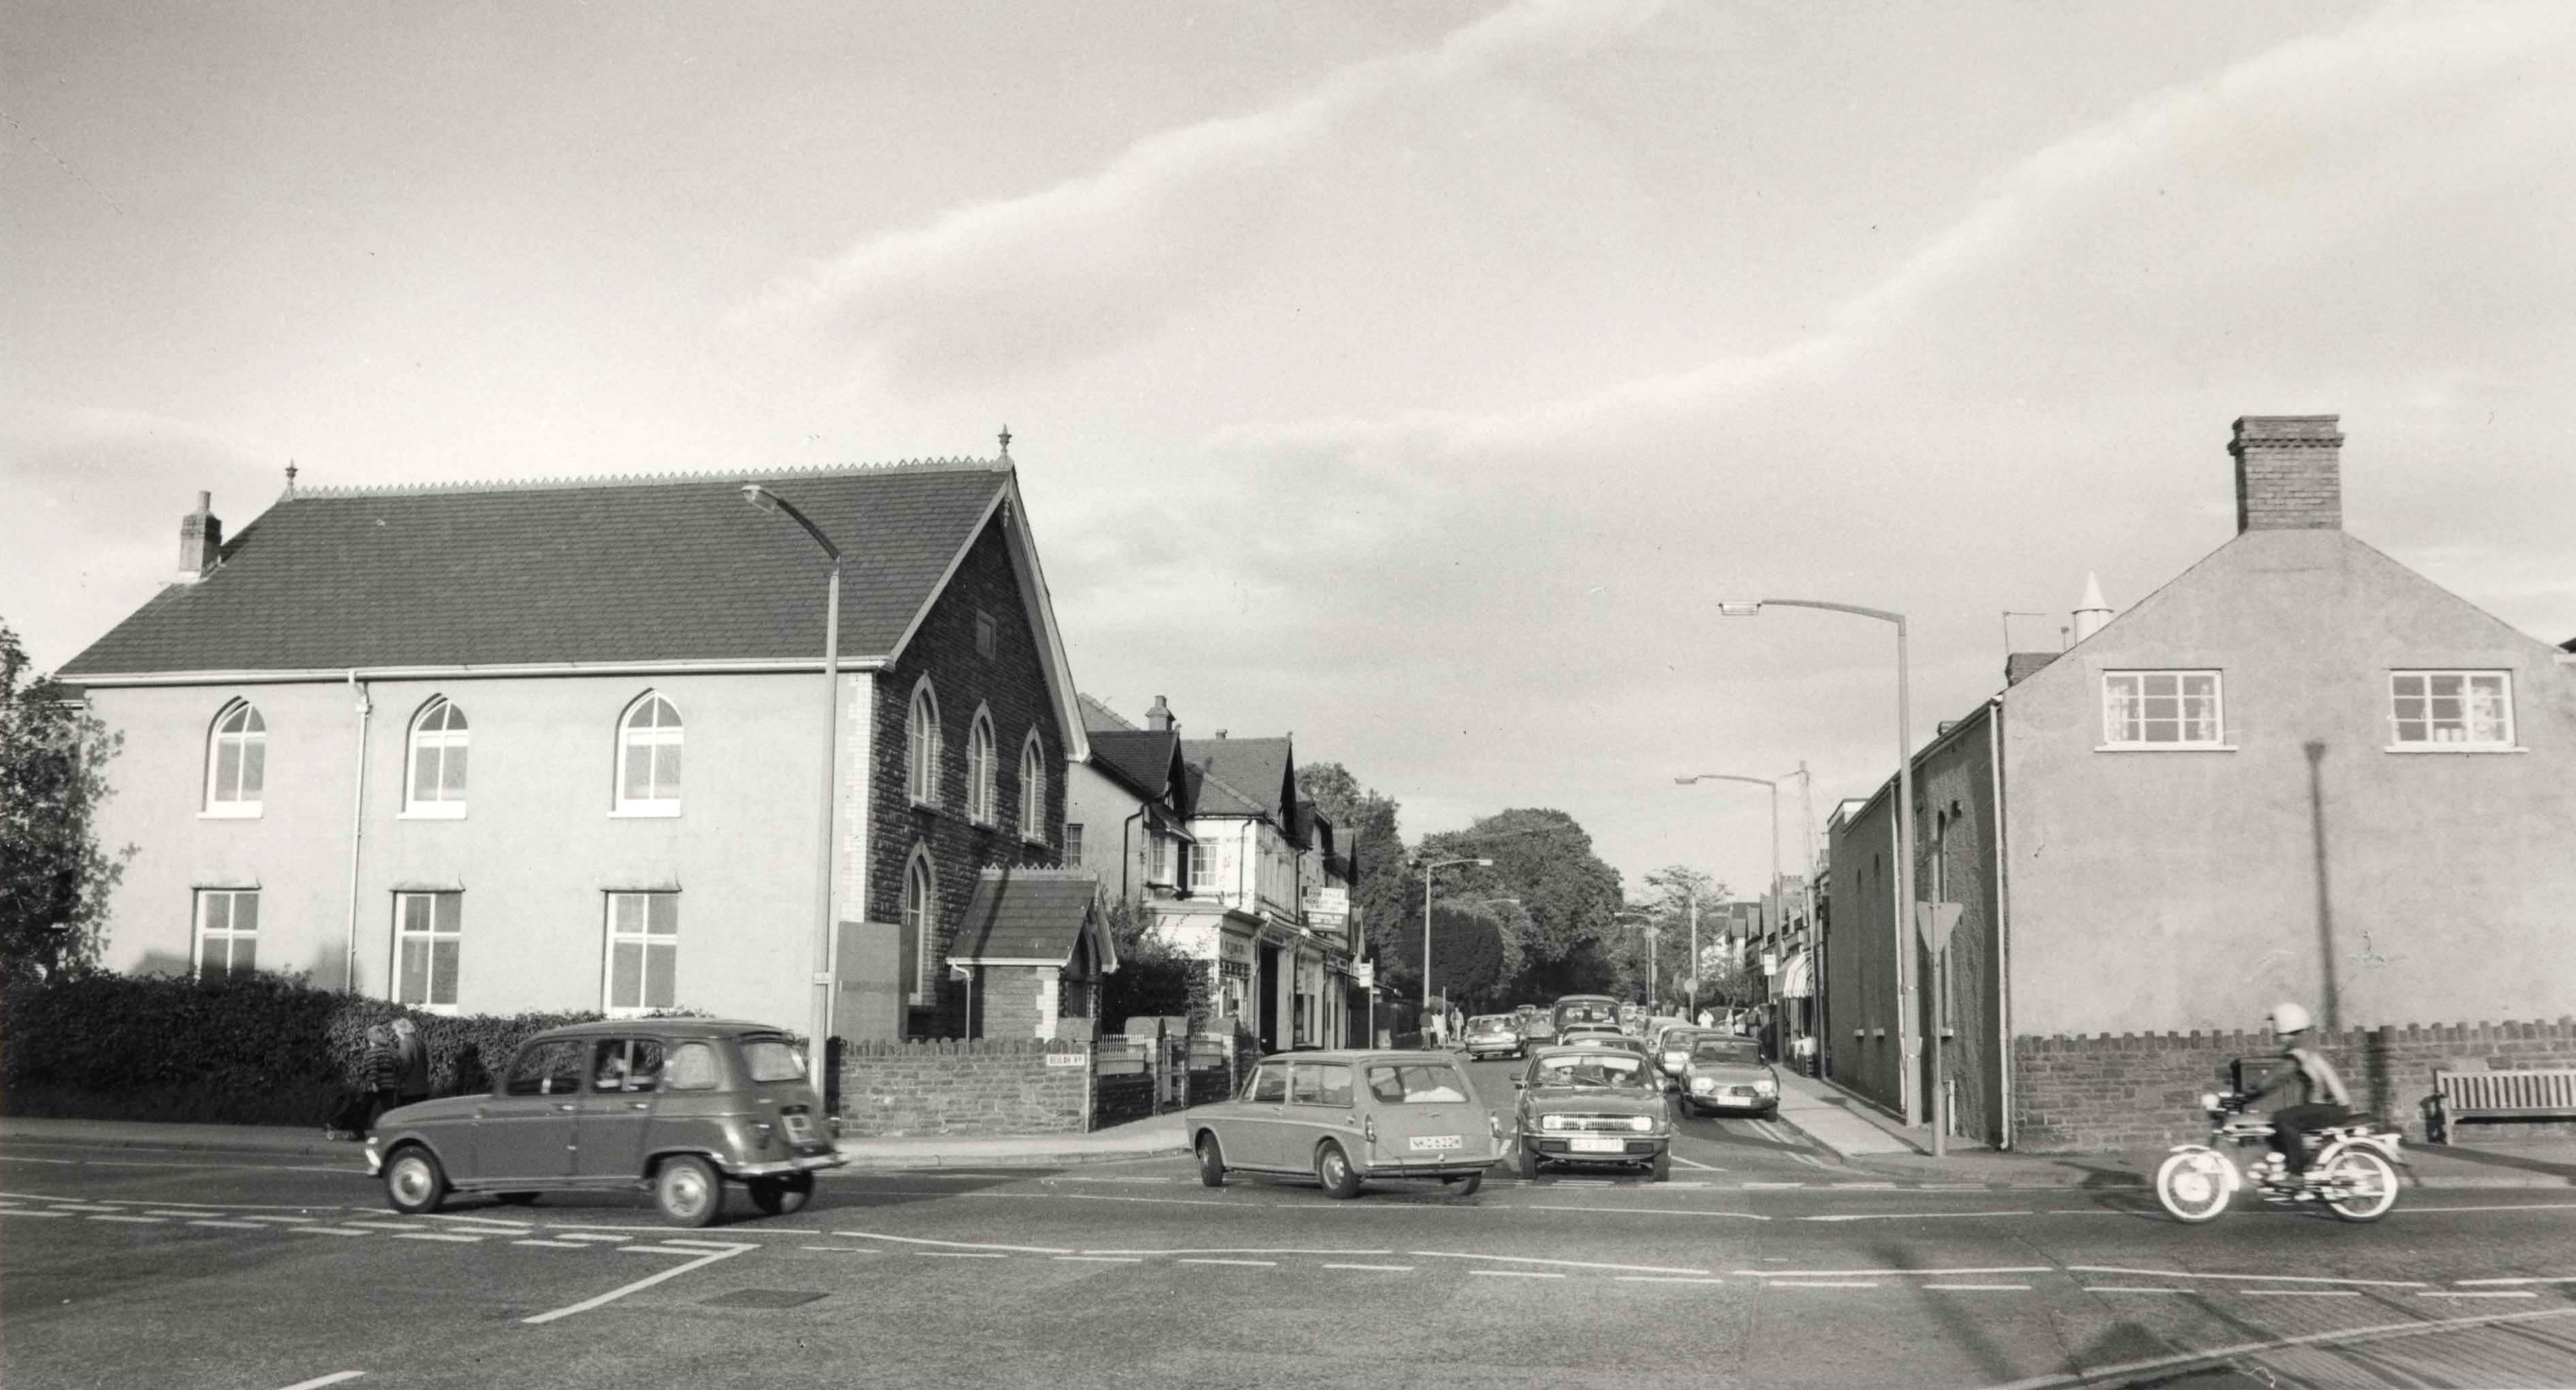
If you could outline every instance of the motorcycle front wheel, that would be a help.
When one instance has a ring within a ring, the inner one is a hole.
[[[2376,1151],[2357,1147],[2343,1151],[2327,1165],[2321,1180],[2334,1195],[2326,1203],[2341,1220],[2359,1223],[2373,1222],[2394,1207],[2401,1183],[2393,1166]]]
[[[2233,1188],[2226,1171],[2229,1161],[2214,1151],[2203,1149],[2175,1153],[2159,1167],[2154,1185],[2161,1205],[2178,1220],[2195,1224],[2207,1222],[2225,1213]]]

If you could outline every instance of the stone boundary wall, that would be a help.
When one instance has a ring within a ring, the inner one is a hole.
[[[2269,1032],[2189,1033],[2016,1037],[2013,1049],[2014,1147],[2030,1152],[2081,1152],[2178,1143],[2204,1138],[2208,1130],[2197,1097],[2219,1085],[2219,1073],[2231,1060],[2275,1058],[2279,1046]],[[2342,1078],[2357,1108],[2403,1128],[2409,1141],[2424,1142],[2436,1071],[2576,1068],[2576,1017],[2555,1021],[2348,1029],[2320,1036],[2321,1049]],[[2454,1126],[2454,1142],[2546,1132],[2576,1132],[2576,1124],[2548,1121],[2474,1121]]]
[[[1013,1039],[907,1043],[850,1042],[841,1053],[838,1109],[848,1135],[864,1137],[959,1136],[1082,1132],[1086,1125],[1092,1070],[1088,1047],[1075,1043]]]
[[[1102,1075],[1095,1078],[1093,1128],[1103,1128],[1156,1114],[1157,1078],[1152,1072],[1133,1072],[1124,1074]]]

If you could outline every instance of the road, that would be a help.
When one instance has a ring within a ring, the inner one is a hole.
[[[12,1389],[149,1385],[237,1387],[800,1385],[1529,1385],[1633,1378],[1712,1386],[2576,1385],[2576,1202],[2541,1193],[2418,1192],[2379,1226],[2345,1226],[2309,1212],[2244,1209],[2209,1227],[2179,1227],[2136,1190],[2000,1190],[1876,1184],[1782,1129],[1741,1120],[1685,1120],[1672,1182],[1493,1176],[1473,1198],[1399,1185],[1337,1203],[1309,1185],[1241,1179],[1210,1191],[1181,1157],[1058,1171],[835,1174],[797,1217],[761,1221],[736,1193],[726,1223],[701,1232],[663,1229],[644,1198],[549,1198],[531,1208],[464,1200],[429,1218],[392,1215],[357,1161],[5,1141],[0,1167],[0,1381]],[[1507,1065],[1478,1065],[1479,1090],[1508,1105]]]

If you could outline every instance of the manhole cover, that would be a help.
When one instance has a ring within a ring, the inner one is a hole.
[[[753,1288],[738,1290],[704,1300],[707,1306],[766,1309],[781,1309],[794,1307],[817,1300],[825,1296],[823,1292]]]

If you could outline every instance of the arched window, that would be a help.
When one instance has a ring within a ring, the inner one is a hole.
[[[253,817],[262,814],[266,732],[263,715],[246,701],[236,701],[220,710],[209,740],[205,809],[207,815]]]
[[[967,807],[969,818],[979,824],[991,825],[997,820],[997,758],[993,726],[988,711],[979,707],[971,724],[967,766]]]
[[[908,1002],[914,1005],[927,1005],[931,998],[932,957],[937,928],[938,911],[935,876],[926,849],[916,848],[905,870],[902,904],[903,920],[900,969],[908,987]]]
[[[910,706],[907,725],[908,739],[907,792],[914,804],[938,806],[942,743],[938,708],[934,690],[926,677],[917,684]]]
[[[469,731],[463,712],[444,697],[433,697],[423,708],[411,726],[408,784],[405,814],[417,816],[462,816],[465,811]]]
[[[658,693],[649,692],[630,706],[620,722],[617,798],[617,813],[636,815],[676,815],[680,811],[683,734],[681,719],[673,703]]]
[[[1046,810],[1047,806],[1047,787],[1043,744],[1036,730],[1032,729],[1025,740],[1020,769],[1020,830],[1024,839],[1042,844],[1047,842]]]

